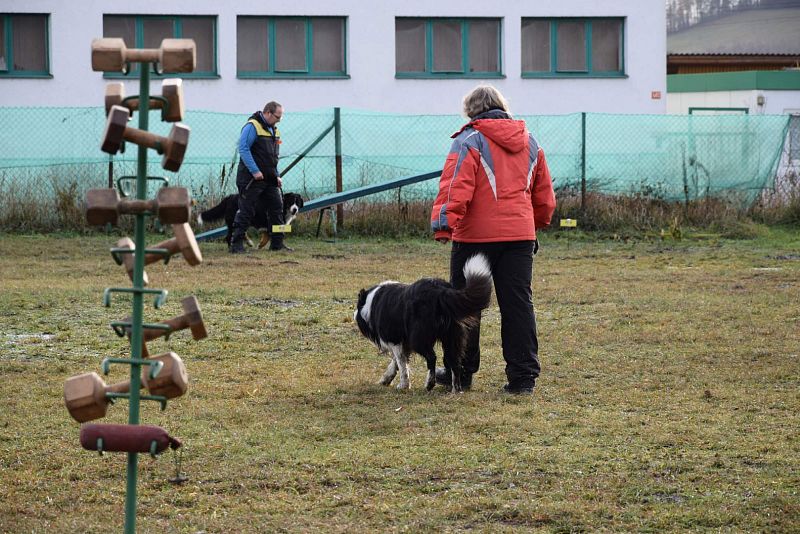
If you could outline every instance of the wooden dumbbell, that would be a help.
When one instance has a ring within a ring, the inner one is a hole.
[[[92,67],[93,71],[110,72],[127,72],[129,62],[145,62],[158,63],[162,72],[175,73],[182,73],[191,72],[195,69],[196,61],[196,48],[193,39],[163,39],[159,49],[128,49],[122,38],[101,38],[92,40]]]
[[[200,307],[196,297],[192,295],[184,298],[181,302],[184,314],[161,322],[170,326],[170,333],[188,328],[191,332],[194,340],[199,340],[207,337],[207,331],[203,319]],[[147,342],[166,335],[167,331],[159,329],[153,329],[143,328],[143,341]]]
[[[182,396],[187,391],[189,378],[185,366],[180,358],[173,352],[166,352],[150,359],[162,361],[163,366],[158,375],[154,378],[150,378],[150,373],[143,369],[142,372],[142,381],[143,385],[151,395],[158,395],[163,396],[169,399]]]
[[[189,265],[195,266],[203,262],[203,258],[194,235],[188,223],[172,225],[174,233],[174,237],[157,244],[151,248],[166,249],[171,256],[180,252]],[[120,254],[121,258],[130,279],[133,280],[134,264],[134,258],[132,253]],[[144,260],[144,264],[148,265],[162,260],[165,256],[155,253],[145,254]],[[126,237],[119,240],[116,244],[117,248],[134,249],[135,245],[131,239]],[[143,274],[143,282],[146,286],[149,282],[149,278],[145,271]]]
[[[106,385],[100,376],[94,371],[69,378],[64,385],[64,397],[66,406],[71,416],[80,423],[104,417],[110,403],[105,393],[128,393],[130,389],[130,380],[112,385]],[[149,378],[149,368],[143,368],[141,387],[146,388],[151,395],[159,395],[169,399],[178,397],[184,394],[188,387],[188,375],[181,359],[173,351],[150,358],[163,362],[163,367],[154,380]]]
[[[207,331],[203,319],[201,310],[198,302],[195,296],[189,296],[184,298],[181,302],[184,314],[175,317],[161,322],[161,324],[168,325],[171,329],[167,330],[152,328],[142,328],[143,344],[142,354],[146,357],[147,353],[147,348],[145,343],[179,330],[190,329],[194,340],[199,340],[207,337]],[[124,331],[130,338],[131,332],[130,327],[126,327]],[[130,322],[130,316],[123,321]]]
[[[165,100],[151,99],[149,105],[149,109],[162,109],[162,120],[168,122],[182,121],[185,111],[182,84],[182,80],[177,78],[170,78],[162,81],[162,90],[161,97]],[[111,83],[106,86],[105,99],[105,107],[107,115],[115,104],[125,107],[131,112],[140,110],[140,103],[138,97],[123,102],[126,96],[123,82]]]
[[[116,226],[119,214],[134,214],[148,212],[156,215],[162,224],[176,224],[188,222],[191,214],[191,202],[188,189],[179,187],[161,187],[158,192],[156,198],[151,200],[121,199],[116,189],[90,189],[87,193],[87,206],[86,215],[89,225],[102,225],[108,223]]]
[[[174,237],[157,244],[153,248],[167,249],[171,255],[176,255],[179,251],[189,265],[195,266],[203,262],[203,258],[193,232],[188,222],[181,224],[172,224]],[[145,266],[163,259],[163,255],[154,254],[146,254],[144,260]]]
[[[120,150],[122,142],[126,140],[134,143],[154,149],[159,153],[163,155],[161,164],[164,169],[175,172],[179,170],[184,158],[189,138],[190,129],[186,124],[178,123],[173,125],[168,137],[160,136],[150,132],[126,126],[130,116],[128,108],[120,106],[112,106],[109,112],[101,146],[101,151],[114,155]]]

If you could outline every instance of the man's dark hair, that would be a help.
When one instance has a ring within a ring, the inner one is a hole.
[[[277,109],[278,108],[283,106],[277,102],[273,101],[270,101],[264,106],[263,113],[269,113],[274,114],[274,113]]]

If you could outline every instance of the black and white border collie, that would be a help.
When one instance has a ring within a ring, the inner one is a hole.
[[[225,197],[215,206],[198,214],[197,219],[198,225],[224,219],[227,230],[225,241],[230,244],[235,216],[238,210],[238,194],[233,194]],[[298,194],[290,192],[283,194],[284,224],[290,225],[304,204],[303,198]],[[263,248],[269,240],[268,229],[270,225],[265,207],[260,206],[250,224],[260,230],[261,236],[261,241],[258,248]],[[253,246],[247,237],[248,245]]]
[[[489,306],[492,280],[490,265],[484,255],[479,254],[470,258],[463,267],[467,285],[461,290],[454,289],[451,284],[441,279],[425,278],[411,284],[388,281],[360,291],[354,317],[361,333],[381,350],[390,353],[391,361],[379,383],[389,386],[399,370],[400,380],[397,389],[410,389],[409,357],[412,352],[418,353],[426,360],[428,372],[425,385],[427,390],[431,390],[435,384],[436,355],[433,348],[437,341],[441,342],[445,366],[452,370],[452,392],[462,392],[460,378],[467,331],[475,322],[481,311]]]

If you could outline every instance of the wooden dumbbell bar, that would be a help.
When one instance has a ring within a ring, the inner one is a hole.
[[[169,337],[173,332],[186,329],[190,329],[193,339],[198,340],[203,339],[207,337],[207,332],[198,300],[195,296],[189,296],[184,298],[181,302],[184,313],[183,314],[161,322],[149,325],[144,323],[142,333],[144,343],[148,342],[161,337]],[[118,336],[131,335],[130,324],[130,318],[127,318],[111,324]],[[146,357],[147,351],[146,346],[143,346],[142,354]],[[156,325],[164,325],[167,327],[161,328],[152,328]]]
[[[191,215],[191,202],[188,189],[177,187],[162,187],[158,192],[156,198],[151,200],[121,199],[117,190],[112,188],[104,189],[92,189],[87,192],[87,207],[86,212],[87,222],[91,225],[102,225],[108,223],[116,226],[119,214],[126,214],[149,213],[154,215],[164,224],[178,224],[187,222]]]
[[[127,108],[120,106],[112,106],[108,116],[100,150],[112,155],[117,153],[120,149],[123,141],[127,140],[135,144],[151,148],[163,155],[161,164],[164,169],[175,172],[179,170],[184,158],[189,138],[190,128],[184,124],[180,123],[174,124],[168,137],[159,136],[150,132],[126,126],[130,116]]]
[[[146,342],[163,336],[167,336],[172,332],[186,329],[190,329],[193,339],[198,340],[203,339],[207,337],[207,333],[199,303],[194,295],[183,298],[181,302],[184,314],[161,322],[171,327],[169,331],[158,329],[143,328],[143,341]]]
[[[174,237],[157,244],[152,248],[167,250],[167,258],[180,252],[188,264],[192,266],[199,265],[203,260],[200,250],[194,235],[188,223],[173,225]],[[116,248],[111,250],[115,259],[119,264],[124,265],[130,279],[133,280],[134,264],[134,253],[126,251],[134,251],[135,245],[131,239],[126,237],[119,240],[116,244]],[[149,265],[165,258],[165,254],[150,253],[145,255],[144,264]],[[149,278],[146,272],[143,272],[143,285],[149,285]]]
[[[110,72],[127,72],[129,62],[144,62],[157,63],[160,67],[161,72],[174,73],[184,73],[191,72],[195,69],[196,61],[196,48],[193,39],[163,39],[159,49],[128,49],[123,39],[119,38],[101,38],[92,40],[92,67],[93,71]]]
[[[67,409],[72,417],[80,423],[104,417],[114,394],[125,394],[130,392],[130,381],[110,385],[106,385],[100,376],[94,372],[89,372],[69,378],[64,385],[64,398]],[[150,372],[147,368],[142,370],[142,386],[152,395],[164,397],[170,399],[182,396],[188,388],[188,375],[181,359],[173,352],[169,352],[151,358],[151,360],[162,362],[163,366],[155,378],[150,378]]]
[[[182,86],[182,80],[177,78],[170,78],[162,81],[162,90],[161,97],[150,96],[148,109],[162,109],[162,120],[168,122],[177,122],[183,120],[185,109]],[[121,82],[107,84],[105,94],[105,105],[106,115],[110,113],[112,107],[118,105],[126,108],[131,112],[139,110],[141,106],[138,97],[130,97],[126,99],[125,85]]]

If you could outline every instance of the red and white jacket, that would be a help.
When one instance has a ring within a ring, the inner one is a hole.
[[[432,208],[431,223],[435,239],[447,239],[459,242],[490,242],[536,240],[536,229],[544,227],[550,223],[556,202],[550,174],[543,152],[523,121],[510,119],[503,111],[493,110],[478,116],[453,135],[454,141],[447,157],[440,180],[439,192]]]

